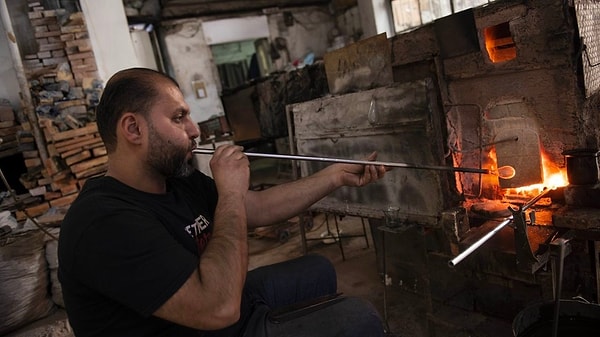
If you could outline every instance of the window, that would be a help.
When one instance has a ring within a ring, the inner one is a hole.
[[[392,13],[394,21],[394,25],[396,33],[400,33],[423,25],[445,16],[467,9],[483,5],[495,0],[391,0]]]

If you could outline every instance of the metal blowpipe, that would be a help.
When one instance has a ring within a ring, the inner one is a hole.
[[[441,166],[421,165],[404,163],[376,161],[345,159],[326,157],[320,157],[300,155],[278,154],[273,154],[249,152],[244,152],[245,156],[252,157],[280,159],[327,162],[336,163],[358,164],[365,165],[375,165],[380,166],[405,168],[424,169],[474,173],[498,175],[497,176],[502,179],[510,179],[514,177],[515,173],[515,169],[511,166],[503,166],[496,170],[456,167]],[[214,150],[210,149],[203,149],[197,148],[191,151],[195,154],[214,154]]]

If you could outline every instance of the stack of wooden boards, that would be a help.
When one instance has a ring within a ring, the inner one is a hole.
[[[2,99],[0,102],[0,158],[12,156],[20,152],[19,143],[19,138],[25,139],[22,126],[15,120],[15,115],[13,109],[8,100]]]
[[[29,217],[38,217],[47,213],[52,208],[67,208],[77,196],[86,179],[105,173],[107,160],[105,147],[98,133],[94,110],[102,91],[101,82],[98,78],[96,63],[89,39],[86,25],[82,12],[69,13],[62,9],[48,11],[40,1],[28,0],[29,10],[28,14],[38,47],[35,51],[24,54],[23,65],[29,84],[40,133],[46,148],[47,156],[43,156],[36,146],[21,150],[27,171],[20,178],[20,182],[28,190],[30,195],[38,198],[39,202],[34,205],[28,204],[15,211],[15,216],[19,222]],[[29,126],[35,121],[26,121],[23,125]]]
[[[43,162],[36,179],[31,180],[20,179],[32,196],[40,196],[43,200],[37,205],[28,207],[23,210],[16,211],[16,217],[19,222],[27,217],[35,217],[43,214],[53,207],[63,207],[68,206],[74,201],[83,185],[88,178],[97,175],[103,174],[107,168],[106,148],[99,136],[96,123],[89,123],[83,127],[62,132],[58,132],[50,127],[43,128],[47,138],[49,157]]]

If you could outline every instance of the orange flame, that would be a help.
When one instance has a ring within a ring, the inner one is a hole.
[[[512,194],[523,194],[527,195],[538,194],[542,192],[546,188],[550,189],[554,189],[568,185],[568,179],[566,169],[562,169],[552,162],[548,160],[546,156],[542,154],[542,162],[543,168],[544,182],[540,184],[536,184],[514,188],[508,189],[508,192]]]

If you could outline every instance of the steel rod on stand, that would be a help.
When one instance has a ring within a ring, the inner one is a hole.
[[[513,222],[513,216],[511,215],[503,220],[501,223],[469,247],[464,251],[448,262],[449,266],[453,267],[460,262],[496,234],[507,225]],[[546,189],[538,195],[523,205],[520,210],[524,211],[532,206],[550,191],[552,189]]]
[[[470,246],[464,251],[458,255],[448,263],[450,267],[453,267],[460,262],[478,248],[486,242],[493,236],[506,226],[512,222],[513,218],[514,217],[510,216],[503,221],[497,226],[480,239]]]

